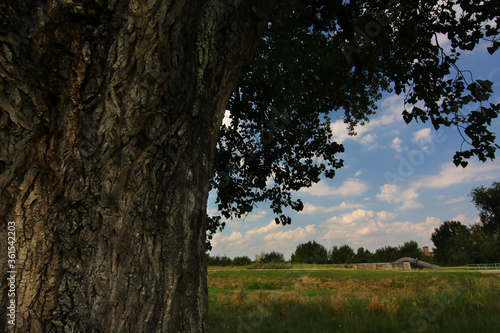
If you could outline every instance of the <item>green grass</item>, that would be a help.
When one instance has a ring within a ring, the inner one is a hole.
[[[209,284],[210,324],[212,332],[454,332],[500,332],[500,276],[453,270],[435,271],[424,270],[407,272],[399,271],[344,270],[291,270],[237,270],[209,271]]]

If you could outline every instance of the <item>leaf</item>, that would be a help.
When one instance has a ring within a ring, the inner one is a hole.
[[[500,46],[500,42],[495,42],[494,41],[493,46],[489,47],[487,47],[487,50],[490,55],[492,55],[497,51]]]

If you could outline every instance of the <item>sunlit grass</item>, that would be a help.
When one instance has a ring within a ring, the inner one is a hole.
[[[500,332],[500,276],[463,272],[422,271],[410,272],[346,270],[260,271],[242,271],[218,271],[209,273],[210,323],[212,332],[455,332],[467,332],[464,327],[481,327],[483,332]]]

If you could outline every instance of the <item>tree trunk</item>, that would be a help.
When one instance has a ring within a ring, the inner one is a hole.
[[[2,331],[41,332],[208,332],[207,276],[205,258],[206,203],[216,141],[226,102],[265,23],[274,1],[191,1],[187,0],[115,1],[19,1],[9,0],[1,4],[0,51],[0,142],[1,305],[4,310],[15,299],[15,327],[5,315],[0,320]],[[8,268],[7,248],[16,250],[15,267]],[[7,233],[15,227],[15,243],[9,247]]]

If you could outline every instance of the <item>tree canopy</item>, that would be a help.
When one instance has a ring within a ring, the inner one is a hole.
[[[437,262],[443,265],[464,265],[472,262],[472,255],[471,250],[473,245],[471,240],[469,228],[458,221],[446,221],[438,228],[436,228],[431,237],[431,239],[435,246],[433,250]]]
[[[390,1],[291,0],[280,2],[259,44],[256,52],[229,103],[230,123],[222,127],[218,144],[212,187],[217,190],[218,209],[225,218],[240,217],[250,212],[258,202],[267,201],[275,214],[277,223],[288,224],[291,219],[283,214],[283,207],[301,210],[303,205],[300,199],[294,200],[290,193],[319,181],[319,176],[334,177],[335,170],[343,166],[343,160],[337,157],[345,148],[332,140],[331,117],[342,117],[352,135],[357,124],[365,124],[376,111],[376,103],[386,91],[405,96],[405,109],[400,111],[405,122],[430,122],[436,130],[443,126],[457,128],[464,140],[453,158],[455,165],[465,167],[469,158],[476,157],[482,161],[494,159],[497,146],[490,121],[498,116],[500,104],[488,103],[493,83],[486,80],[475,80],[472,74],[458,67],[457,62],[462,52],[474,50],[480,43],[487,43],[488,52],[492,54],[499,48],[500,4],[494,1]],[[219,225],[220,218],[214,220],[210,228],[213,233]],[[439,44],[445,36],[451,45],[448,49]],[[464,112],[465,106],[474,110]]]
[[[310,242],[300,244],[297,246],[295,251],[291,257],[291,263],[314,263],[323,264],[328,261],[328,251],[323,245],[319,244],[315,241],[308,241]]]
[[[476,207],[480,212],[480,221],[482,225],[488,232],[493,233],[500,233],[500,182],[494,182],[490,188],[486,188],[485,186],[481,186],[473,189],[470,194]]]
[[[470,194],[474,203],[479,211],[479,215],[480,221],[471,227],[471,234],[474,245],[474,253],[478,261],[487,262],[497,262],[500,257],[500,182],[494,182],[491,187],[481,186],[473,189]]]

